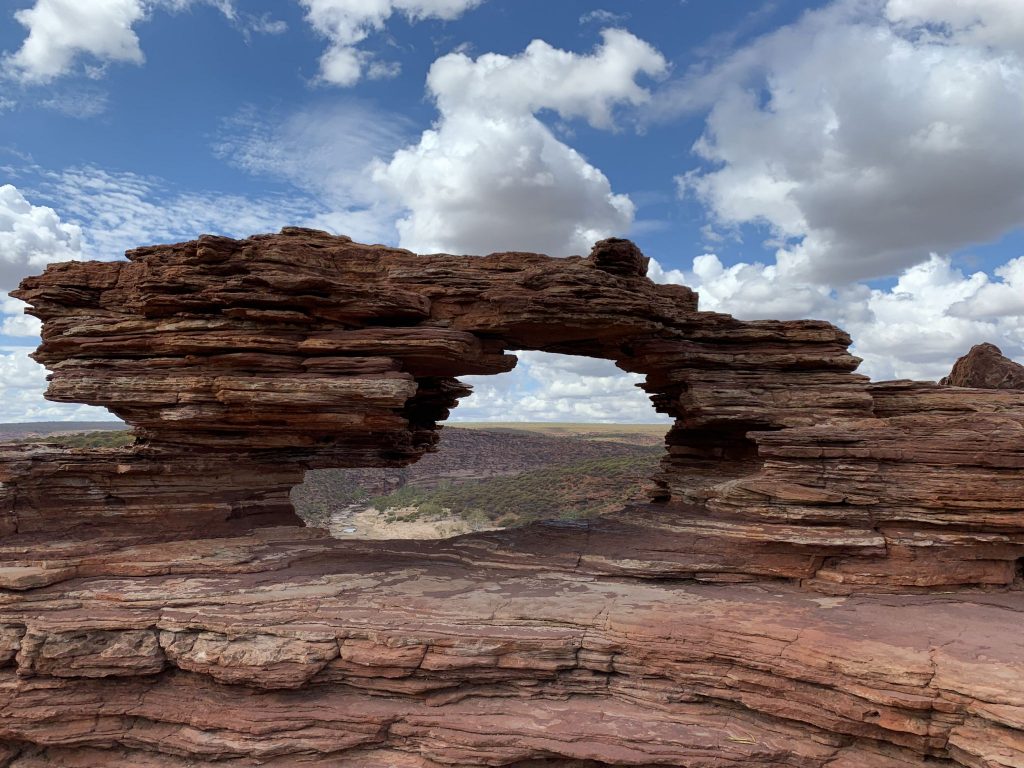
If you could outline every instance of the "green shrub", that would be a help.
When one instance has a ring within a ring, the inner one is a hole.
[[[89,448],[122,447],[133,444],[135,440],[135,434],[129,430],[105,430],[82,433],[77,433],[24,438],[16,442],[29,443],[43,443],[56,444],[62,447],[71,448]]]
[[[443,507],[435,501],[426,501],[418,505],[419,515],[423,517],[429,517],[436,518],[441,517],[444,513]]]
[[[432,490],[408,485],[390,494],[372,499],[370,504],[382,511],[392,508],[416,507],[418,517],[438,518],[447,512],[476,526],[523,524],[530,521],[546,519],[579,519],[591,517],[635,499],[641,480],[655,473],[663,450],[654,446],[648,451],[626,455],[586,460],[518,474],[456,484],[445,481]]]

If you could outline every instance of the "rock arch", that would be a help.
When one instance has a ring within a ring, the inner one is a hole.
[[[507,349],[528,349],[604,358],[647,378],[644,386],[658,410],[674,418],[655,501],[673,508],[634,514],[699,521],[708,488],[754,472],[761,466],[750,431],[814,425],[839,418],[870,416],[873,402],[864,377],[851,373],[860,360],[847,353],[848,336],[825,322],[740,322],[726,315],[698,311],[696,294],[683,286],[655,284],[646,278],[648,260],[629,240],[602,240],[587,258],[556,259],[535,254],[505,253],[482,257],[422,256],[309,230],[290,229],[241,241],[205,236],[195,242],[130,250],[127,262],[57,264],[42,277],[27,280],[19,294],[44,322],[43,342],[35,358],[52,369],[48,398],[104,406],[134,426],[142,441],[132,456],[176,463],[178,455],[210,464],[217,489],[233,485],[217,467],[253,465],[245,481],[253,496],[233,496],[231,519],[288,515],[282,491],[310,467],[396,466],[413,461],[436,444],[439,426],[466,391],[457,376],[509,371],[517,362]],[[770,557],[758,574],[795,578],[811,574],[806,552]],[[873,534],[852,545],[853,534],[840,549],[878,548]],[[823,553],[839,551],[822,537]]]
[[[872,383],[856,373],[847,335],[824,321],[750,322],[699,310],[692,290],[649,282],[643,255],[629,241],[603,240],[586,259],[506,252],[485,257],[423,256],[301,228],[239,240],[215,237],[130,251],[126,262],[56,264],[16,292],[44,322],[37,359],[52,370],[48,398],[106,406],[134,426],[138,444],[126,449],[69,450],[51,446],[0,447],[0,766],[115,765],[506,766],[536,764],[853,766],[899,768],[923,764],[999,767],[1021,761],[1021,591],[1013,583],[1024,548],[1024,395],[911,382]],[[583,525],[542,524],[441,542],[338,542],[299,525],[287,497],[309,467],[403,466],[434,447],[440,425],[465,391],[457,376],[505,371],[515,364],[509,348],[599,356],[642,375],[655,407],[674,418],[653,501]],[[965,620],[986,626],[979,641],[963,635]]]
[[[973,461],[947,454],[944,474],[968,482],[978,495],[960,511],[934,495],[946,486],[918,482],[921,497],[896,504],[864,474],[879,466],[896,477],[920,475],[920,461],[888,462],[874,443],[891,416],[901,417],[892,439],[903,447],[948,439],[949,419],[938,425],[925,415],[948,391],[926,385],[870,384],[856,369],[846,333],[822,321],[742,321],[698,309],[696,293],[683,286],[654,284],[646,276],[648,260],[630,241],[600,241],[587,258],[503,252],[484,257],[424,256],[311,230],[292,228],[243,240],[204,236],[193,242],[129,250],[127,262],[58,263],[17,292],[43,322],[43,343],[34,357],[51,369],[49,399],[105,406],[136,428],[140,445],[118,459],[126,472],[101,479],[95,514],[78,514],[78,526],[108,520],[123,535],[129,529],[226,530],[297,521],[286,495],[309,468],[407,465],[435,446],[440,425],[467,390],[457,376],[508,371],[516,361],[509,348],[602,357],[643,376],[655,408],[673,418],[653,505],[626,510],[589,531],[599,567],[651,575],[720,580],[780,577],[831,591],[961,584],[1009,584],[1013,578],[1012,555],[1024,546],[1010,530],[977,519],[986,509],[1004,507],[1020,477],[1008,469],[984,486],[969,483]],[[958,397],[960,412],[1003,411],[1020,395],[975,391]],[[95,457],[77,467],[62,463],[63,474],[95,476]],[[953,529],[950,537],[913,527]],[[533,542],[514,545],[529,554]]]

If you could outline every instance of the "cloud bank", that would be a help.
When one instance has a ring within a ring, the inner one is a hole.
[[[990,340],[1016,359],[1024,359],[1024,258],[1014,258],[989,274],[957,269],[949,255],[968,245],[997,240],[1024,225],[1024,123],[1024,5],[1014,0],[840,0],[731,53],[709,70],[695,71],[662,93],[661,115],[706,110],[705,130],[693,149],[702,166],[678,176],[679,191],[702,202],[714,228],[732,237],[759,227],[776,249],[773,263],[744,261],[726,266],[713,252],[696,257],[687,271],[651,267],[654,279],[687,283],[701,292],[701,307],[747,318],[817,317],[834,322],[852,333],[855,351],[866,360],[860,370],[877,379],[900,377],[934,379],[946,374],[953,360],[975,343]],[[868,286],[864,279],[895,277],[889,287]]]
[[[82,259],[83,230],[78,225],[63,222],[51,207],[32,205],[15,186],[6,183],[0,187],[0,291],[6,292],[14,289],[24,276],[41,271],[49,262]]]
[[[463,401],[453,413],[452,421],[539,421],[641,423],[668,422],[667,418],[655,411],[647,395],[635,386],[644,379],[641,375],[622,372],[611,361],[527,351],[516,353],[520,361],[512,372],[496,376],[469,376],[462,379],[474,387],[474,393]]]
[[[700,309],[727,312],[743,319],[785,319],[812,318],[829,320],[852,334],[854,353],[865,359],[859,371],[879,380],[902,378],[934,380],[947,374],[954,360],[975,344],[987,341],[999,345],[1006,355],[1024,361],[1024,257],[1016,258],[996,270],[994,278],[983,272],[967,274],[953,266],[950,259],[932,254],[928,260],[903,271],[890,289],[881,289],[854,282],[838,287],[781,280],[779,266],[744,262],[725,267],[716,255],[706,253],[694,259],[690,270],[665,270],[655,260],[648,275],[656,281],[685,284],[700,292]]]
[[[736,52],[710,72],[692,75],[670,94],[676,109],[710,106],[705,132],[694,148],[705,167],[679,176],[679,189],[704,203],[715,226],[725,230],[747,224],[762,225],[781,244],[776,261],[788,279],[833,283],[892,275],[927,258],[930,252],[948,253],[969,244],[991,241],[1024,223],[1024,141],[1024,60],[1020,55],[1022,3],[1000,0],[967,4],[948,0],[843,0],[764,37]]]

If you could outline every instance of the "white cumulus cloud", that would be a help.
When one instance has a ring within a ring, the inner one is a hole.
[[[1010,261],[993,271],[999,279],[994,281],[982,272],[978,279],[979,287],[969,298],[952,305],[950,309],[952,313],[959,316],[978,319],[1019,316],[1024,318],[1024,256]]]
[[[15,186],[7,184],[0,186],[0,336],[31,338],[38,337],[40,326],[37,319],[23,314],[24,303],[9,296],[7,292],[16,287],[24,277],[41,272],[51,262],[82,259],[83,232],[78,225],[62,221],[54,209],[31,204]],[[104,409],[47,404],[41,395],[46,387],[46,370],[28,357],[33,347],[0,346],[0,421],[62,420],[73,419],[109,419],[110,415]]]
[[[67,421],[110,421],[117,420],[106,409],[91,406],[62,404],[48,402],[41,396],[46,387],[46,371],[44,367],[34,362],[29,356],[31,349],[27,347],[0,347],[0,422]]]
[[[0,335],[12,337],[27,337],[32,338],[40,336],[41,324],[37,318],[23,314],[26,303],[0,292]]]
[[[531,351],[516,352],[519,359],[518,366],[509,373],[495,376],[466,376],[462,380],[474,387],[474,393],[464,400],[453,413],[452,421],[543,421],[633,423],[667,422],[667,418],[655,411],[647,395],[635,386],[644,379],[641,375],[622,372],[611,361]]]
[[[981,271],[966,275],[951,264],[950,258],[931,255],[928,260],[905,269],[890,288],[872,288],[860,282],[834,286],[803,282],[782,264],[740,263],[725,267],[715,254],[697,256],[689,270],[665,270],[653,260],[649,274],[654,281],[686,284],[700,292],[700,309],[730,313],[742,319],[794,319],[807,317],[831,321],[851,333],[854,353],[865,359],[860,371],[877,380],[897,378],[936,379],[947,374],[953,362],[975,344],[987,341],[999,345],[1005,354],[1024,363],[1024,257],[1016,258],[996,270],[994,278]]]
[[[41,271],[49,262],[82,259],[82,229],[75,224],[64,222],[52,208],[31,204],[15,186],[7,184],[0,186],[0,292],[13,290],[24,277]]]
[[[894,22],[906,24],[912,28],[926,25],[934,29],[937,25],[943,35],[960,42],[967,42],[1003,48],[1015,48],[1020,52],[1024,52],[1024,3],[1015,0],[907,0],[889,0],[885,8],[886,17]]]
[[[558,140],[536,114],[548,109],[564,119],[583,118],[596,128],[611,128],[616,106],[644,104],[651,94],[635,81],[640,75],[659,75],[667,68],[664,58],[649,44],[623,30],[604,30],[602,44],[589,55],[562,51],[536,39],[518,56],[486,54],[474,60],[463,54],[450,54],[435,61],[428,76],[428,86],[441,114],[435,127],[424,132],[418,144],[396,152],[388,164],[379,163],[373,178],[396,197],[409,213],[397,223],[402,246],[423,252],[483,253],[500,250],[534,250],[562,256],[587,251],[596,239],[629,230],[635,209],[628,197],[613,193],[608,178],[571,147]]]
[[[321,58],[321,78],[329,83],[341,86],[354,86],[366,73],[378,78],[396,75],[394,63],[374,62],[372,54],[357,47],[372,34],[383,30],[389,18],[395,14],[402,14],[412,21],[428,19],[452,20],[480,4],[483,0],[300,0],[307,13],[307,20],[316,32],[329,40],[329,46]]]
[[[78,56],[85,54],[100,60],[141,63],[144,59],[133,25],[145,16],[145,10],[140,0],[38,0],[33,7],[17,11],[13,17],[30,32],[19,50],[9,57],[6,63],[26,82],[46,83],[68,72]]]
[[[986,0],[969,3],[947,0],[840,0],[733,53],[712,71],[691,77],[673,91],[676,108],[710,107],[705,132],[694,148],[706,167],[679,176],[681,190],[702,200],[719,228],[761,223],[781,243],[791,272],[823,283],[893,275],[936,252],[945,253],[972,243],[994,240],[1024,222],[1024,78],[1024,62],[1019,45],[1024,5],[1016,0]]]
[[[28,35],[18,50],[4,57],[5,68],[8,74],[27,84],[45,84],[72,72],[78,60],[84,57],[90,62],[85,71],[94,77],[102,72],[102,67],[111,62],[141,64],[145,59],[134,27],[157,9],[181,12],[197,0],[37,0],[32,7],[15,11],[14,18],[28,30]],[[217,8],[231,21],[238,20],[231,0],[198,0]],[[270,28],[254,26],[251,31],[266,32],[280,31],[279,27]]]
[[[1024,360],[1024,316],[1018,313],[996,314],[975,318],[966,315],[964,308],[984,306],[984,289],[1005,285],[1000,282],[994,283],[982,272],[966,275],[952,266],[948,258],[933,255],[929,260],[906,270],[890,290],[872,290],[862,306],[852,304],[843,308],[839,318],[854,338],[854,351],[865,360],[863,368],[875,378],[936,379],[948,373],[954,361],[972,346],[982,342],[995,342],[1010,357]]]
[[[993,342],[1014,359],[1024,360],[1024,257],[1009,260],[991,273],[961,271],[949,255],[968,245],[997,240],[1024,225],[1024,101],[1024,5],[1016,0],[840,0],[727,55],[708,71],[694,72],[662,94],[662,112],[707,110],[706,130],[693,148],[704,165],[679,176],[679,189],[703,202],[714,226],[739,233],[742,225],[762,225],[775,258],[726,264],[712,252],[696,257],[687,270],[666,270],[652,263],[652,279],[689,284],[701,293],[701,308],[728,312],[745,319],[814,317],[831,321],[850,332],[864,372],[876,379],[898,378],[935,379],[947,374],[954,360],[978,342]],[[868,285],[865,280],[885,277],[892,280]]]

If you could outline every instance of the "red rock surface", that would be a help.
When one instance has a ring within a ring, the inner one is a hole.
[[[105,405],[137,428],[138,445],[124,449],[5,448],[0,461],[0,766],[577,766],[1018,767],[1024,765],[1024,604],[1019,564],[1024,556],[1024,393],[901,382],[871,384],[856,373],[847,335],[824,322],[747,322],[697,310],[695,293],[644,278],[645,257],[628,241],[604,241],[587,260],[514,253],[485,257],[423,256],[295,228],[242,241],[214,238],[131,251],[128,262],[59,264],[18,291],[45,323],[38,359],[52,369],[51,399]],[[466,391],[456,376],[509,370],[515,348],[605,357],[641,374],[657,408],[675,418],[653,501],[584,524],[543,524],[443,541],[339,542],[296,521],[287,494],[310,467],[407,465],[435,445],[440,422]]]
[[[1005,357],[999,348],[989,343],[983,343],[975,346],[964,356],[957,360],[949,376],[942,379],[940,383],[951,386],[996,389],[1024,390],[1024,366]]]

